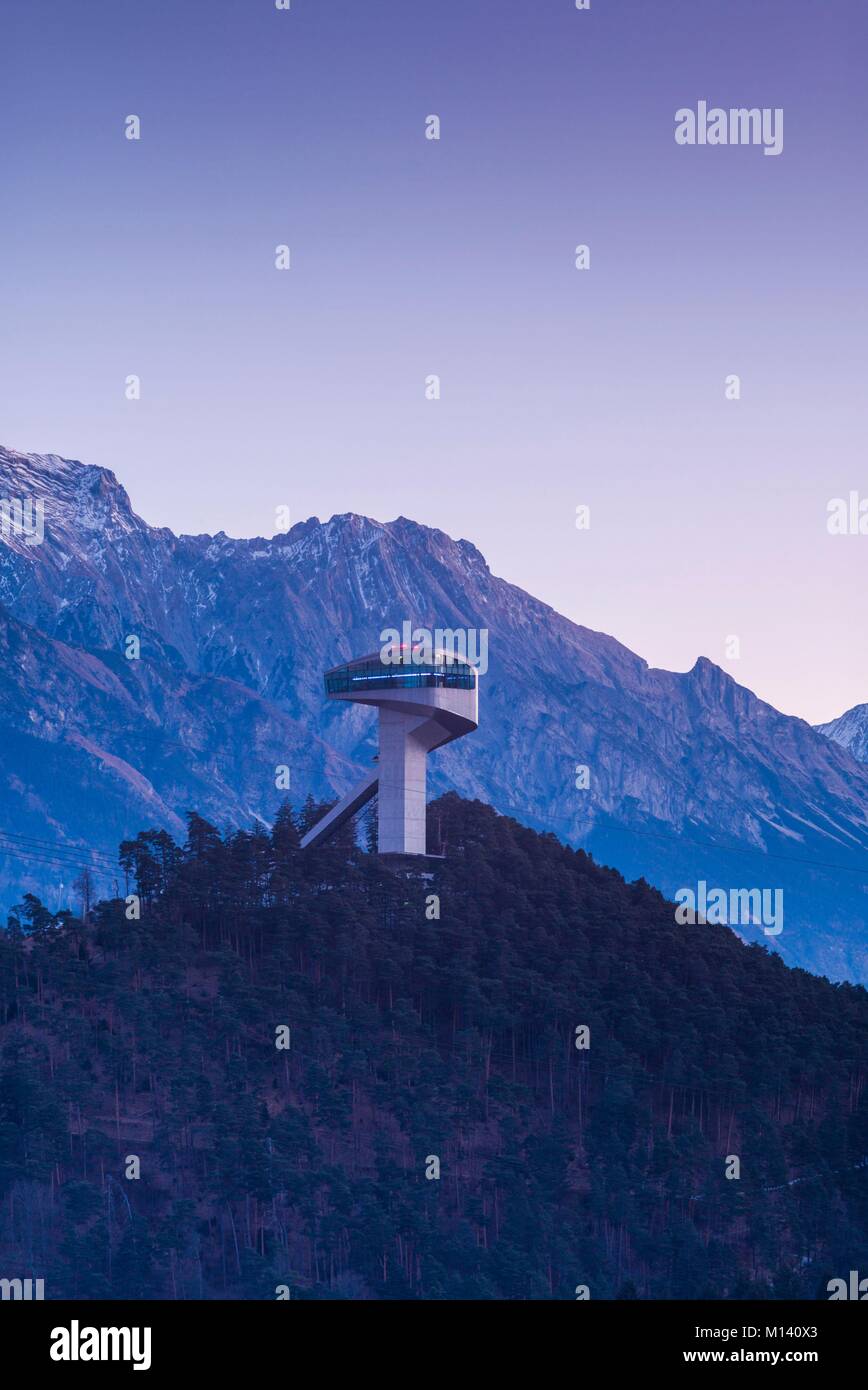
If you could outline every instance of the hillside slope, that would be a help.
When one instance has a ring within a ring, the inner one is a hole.
[[[19,930],[0,936],[0,1253],[3,1267],[47,1279],[47,1297],[267,1297],[286,1284],[293,1298],[572,1299],[580,1283],[595,1297],[824,1297],[827,1280],[868,1265],[868,993],[822,981],[718,927],[676,927],[672,903],[482,805],[446,796],[430,813],[449,854],[422,877],[398,878],[373,857],[344,846],[299,854],[297,826],[284,812],[272,835],[221,837],[193,816],[185,852],[164,837],[140,836],[123,854],[142,896],[141,921],[126,920],[122,901],[102,903],[88,923],[52,918],[31,901]],[[727,1181],[725,1163],[738,1156],[741,1177]],[[275,1047],[279,1028],[289,1028],[289,1049]],[[590,1028],[588,1048],[575,1047],[580,1027]],[[131,1155],[139,1159],[140,1177],[127,1179]]]

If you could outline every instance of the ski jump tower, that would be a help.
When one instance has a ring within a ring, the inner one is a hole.
[[[327,699],[372,705],[379,710],[379,754],[376,767],[331,809],[301,840],[302,849],[322,843],[378,793],[378,850],[380,854],[426,855],[426,762],[428,753],[474,730],[478,725],[478,673],[473,665],[444,651],[430,651],[420,663],[419,652],[396,646],[333,668],[324,674]]]

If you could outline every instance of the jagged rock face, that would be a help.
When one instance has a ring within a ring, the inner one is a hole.
[[[339,661],[379,647],[382,630],[402,625],[487,630],[489,668],[480,679],[480,729],[430,759],[431,793],[450,787],[585,847],[632,878],[641,875],[670,893],[682,886],[784,888],[785,925],[777,939],[748,924],[740,930],[746,939],[779,949],[789,961],[842,978],[868,979],[868,772],[839,743],[766,705],[703,657],[685,675],[655,670],[615,640],[575,624],[491,573],[475,546],[401,518],[386,525],[354,515],[307,521],[270,540],[174,535],[137,518],[113,473],[71,461],[0,450],[0,496],[45,499],[45,539],[36,546],[13,534],[0,541],[0,641],[4,648],[0,684],[0,828],[113,851],[118,837],[158,823],[175,832],[190,806],[222,825],[269,819],[286,793],[275,786],[277,766],[290,766],[292,800],[342,794],[375,752],[375,715],[360,707],[337,709],[323,701],[321,672]],[[58,877],[51,866],[6,857],[4,899],[26,886],[52,889]],[[141,660],[125,659],[127,636],[141,639]],[[577,789],[576,765],[588,766],[591,785]]]
[[[868,762],[868,704],[861,704],[852,708],[835,720],[815,726],[818,732],[833,740],[849,751],[856,760],[863,763]]]

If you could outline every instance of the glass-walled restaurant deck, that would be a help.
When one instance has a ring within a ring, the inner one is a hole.
[[[426,662],[419,664],[410,661],[386,663],[376,657],[335,668],[325,674],[326,694],[355,693],[385,689],[414,689],[443,687],[473,690],[476,679],[474,670],[468,663],[458,659]]]

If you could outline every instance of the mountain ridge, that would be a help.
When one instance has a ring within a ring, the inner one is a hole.
[[[73,732],[137,769],[177,817],[192,806],[213,817],[272,819],[285,793],[274,786],[277,766],[291,769],[290,798],[324,800],[344,792],[376,752],[370,711],[328,707],[322,697],[322,670],[380,644],[380,632],[408,620],[417,626],[487,631],[489,668],[480,679],[482,720],[477,734],[431,760],[431,794],[449,787],[587,849],[626,873],[647,878],[669,893],[700,878],[729,884],[746,882],[786,888],[788,923],[776,947],[791,961],[840,977],[868,978],[865,877],[868,864],[868,768],[802,720],[781,714],[703,656],[683,674],[654,668],[611,636],[574,623],[492,571],[474,544],[401,517],[390,523],[340,512],[325,523],[311,517],[270,539],[180,535],[139,519],[113,471],[50,455],[28,456],[0,449],[0,496],[39,486],[46,496],[45,541],[34,547],[12,537],[0,550],[0,602],[13,620],[79,651],[117,675],[136,714],[113,727],[108,709],[95,710],[93,730],[83,693],[67,692],[76,712],[72,722],[46,720],[32,749],[36,795],[50,805],[53,793],[38,762],[47,742],[59,750]],[[128,785],[105,820],[104,846],[142,828],[144,809]],[[26,694],[12,670],[7,704],[13,726],[33,737]],[[0,769],[0,813],[13,811],[9,767]],[[141,642],[141,661],[126,662],[123,644],[131,633]],[[578,766],[589,767],[590,788],[576,788]],[[36,667],[50,688],[53,675],[36,654]],[[118,791],[107,763],[103,768],[111,793]],[[73,807],[59,821],[68,834]],[[697,856],[698,839],[715,847]]]
[[[868,703],[861,703],[846,711],[836,719],[814,726],[818,732],[831,739],[849,752],[858,761],[862,763],[868,762]]]

